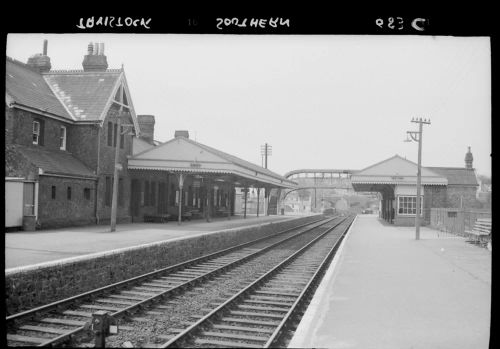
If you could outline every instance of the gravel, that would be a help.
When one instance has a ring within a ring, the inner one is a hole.
[[[159,304],[163,307],[150,307],[147,311],[161,312],[163,315],[149,315],[145,312],[136,314],[142,321],[129,321],[121,319],[120,324],[134,329],[120,332],[116,335],[107,337],[105,346],[114,347],[121,347],[123,343],[130,342],[135,347],[149,347],[155,344],[164,343],[175,334],[169,329],[183,329],[187,327],[189,322],[194,322],[199,318],[193,317],[207,314],[209,310],[215,308],[236,291],[242,289],[299,249],[307,242],[319,234],[316,229],[316,232],[295,238],[279,246],[230,270],[226,273],[216,277],[205,283],[203,289],[199,289],[201,285],[184,293]],[[89,343],[80,339],[76,345],[80,347],[86,347]],[[175,301],[175,304],[169,304],[169,300]]]

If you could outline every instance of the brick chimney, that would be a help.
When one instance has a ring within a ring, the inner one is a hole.
[[[189,132],[186,130],[176,130],[174,136],[175,138],[180,137],[182,137],[189,138]]]
[[[473,156],[471,152],[471,148],[469,145],[468,150],[467,154],[466,152],[465,161],[465,167],[468,169],[473,169]]]
[[[88,46],[88,51],[86,56],[85,54],[82,64],[84,72],[90,72],[94,71],[97,72],[102,71],[106,71],[108,67],[107,59],[104,53],[104,43],[97,43],[93,44],[91,41]]]
[[[51,68],[50,57],[47,56],[47,51],[48,41],[44,39],[43,50],[43,54],[36,54],[28,58],[27,65],[28,65],[37,70],[40,72],[45,72],[50,71]]]
[[[140,130],[140,132],[139,137],[152,144],[154,139],[154,131],[155,119],[154,115],[137,115],[138,122]]]

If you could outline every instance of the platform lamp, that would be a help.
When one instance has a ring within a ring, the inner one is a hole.
[[[132,124],[121,124],[121,119],[130,115],[130,112],[124,112],[121,110],[115,117],[113,117],[117,119],[117,131],[118,133],[116,137],[117,139],[116,144],[114,164],[113,189],[110,225],[110,231],[113,232],[116,230],[117,206],[118,188],[118,171],[123,169],[122,165],[119,162],[119,153],[121,145],[121,135],[132,135],[135,133],[128,128],[135,126]]]
[[[417,182],[417,188],[416,211],[415,224],[416,230],[416,234],[415,239],[418,240],[420,239],[420,218],[421,214],[420,210],[421,204],[421,160],[422,142],[423,124],[431,124],[430,120],[419,118],[412,118],[411,122],[419,124],[419,131],[407,131],[407,137],[406,142],[410,142],[413,141],[418,142],[418,159]]]

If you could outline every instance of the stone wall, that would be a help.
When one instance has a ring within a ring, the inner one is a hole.
[[[465,208],[476,208],[481,207],[476,198],[477,186],[463,186],[449,185],[447,188],[447,206],[431,206],[434,207],[439,207],[460,208],[461,206]]]
[[[67,129],[67,139],[66,150],[85,164],[90,169],[95,172],[97,168],[98,150],[98,142],[100,129],[99,124],[93,124],[89,125],[74,125],[68,128]]]
[[[73,226],[80,225],[91,224],[95,223],[95,181],[62,177],[44,176],[39,176],[39,214],[38,219],[40,223],[40,228],[45,229],[64,227],[69,225]],[[55,186],[55,199],[52,198],[52,187]],[[84,191],[87,188],[89,192],[89,197],[85,198]],[[71,188],[71,198],[68,200],[68,188]]]
[[[21,177],[30,180],[38,180],[38,168],[30,163],[17,149],[17,145],[13,144],[5,144],[5,177]]]
[[[5,132],[10,136],[5,140],[13,143],[28,146],[40,147],[45,150],[52,151],[60,151],[60,126],[66,126],[68,131],[71,127],[69,124],[53,119],[23,110],[19,109],[10,109],[11,113],[8,113],[8,117],[9,121],[6,125],[9,129]],[[42,123],[41,128],[40,145],[33,145],[33,120],[37,120]]]
[[[100,287],[185,261],[197,257],[272,234],[300,224],[310,222],[321,217],[317,215],[291,219],[281,222],[269,223],[209,233],[193,237],[177,239],[117,250],[26,267],[17,268],[6,270],[5,277],[5,289],[7,314],[11,314],[53,302]]]

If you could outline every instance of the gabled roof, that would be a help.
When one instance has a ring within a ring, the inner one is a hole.
[[[103,112],[108,105],[108,100],[113,96],[122,73],[122,70],[109,70],[101,72],[85,72],[82,70],[76,70],[72,71],[51,71],[43,74],[43,77],[53,93],[71,116],[73,120],[80,121],[97,121],[102,119]]]
[[[86,166],[80,161],[74,157],[69,153],[63,151],[57,152],[48,151],[38,147],[30,147],[17,145],[16,148],[28,161],[37,167],[41,168],[45,174],[53,174],[74,176],[83,177],[96,178],[95,174]]]
[[[104,119],[120,86],[124,86],[127,101],[136,133],[140,132],[137,119],[123,69],[109,69],[105,71],[61,70],[56,70],[40,73],[26,64],[7,57],[6,72],[6,102],[9,106],[13,103],[38,110],[45,113],[49,113],[72,122],[96,122]]]
[[[72,121],[72,118],[52,92],[42,75],[25,64],[7,57],[6,58],[6,93],[15,103],[59,116]]]
[[[232,155],[189,139],[185,137],[180,136],[171,140],[156,147],[153,147],[131,157],[128,162],[129,169],[153,169],[184,172],[199,173],[208,173],[231,174],[253,180],[285,187],[295,187],[296,183],[281,176],[269,170],[256,165]]]
[[[463,168],[443,167],[425,167],[431,170],[436,173],[448,179],[448,185],[456,185],[477,186],[479,185],[476,176],[475,171],[472,169]]]
[[[265,174],[278,179],[283,179],[284,177],[271,171],[267,169],[232,155],[219,150],[197,142],[191,140],[183,137],[187,141],[199,146],[227,160],[228,161],[233,163],[239,166],[244,167],[257,172]]]
[[[412,184],[416,182],[418,165],[396,154],[395,156],[377,163],[357,172],[351,176],[351,182],[354,183],[391,184]],[[422,177],[422,184],[431,185],[446,185],[448,182],[446,178],[436,173],[425,167],[422,167],[421,175]]]

